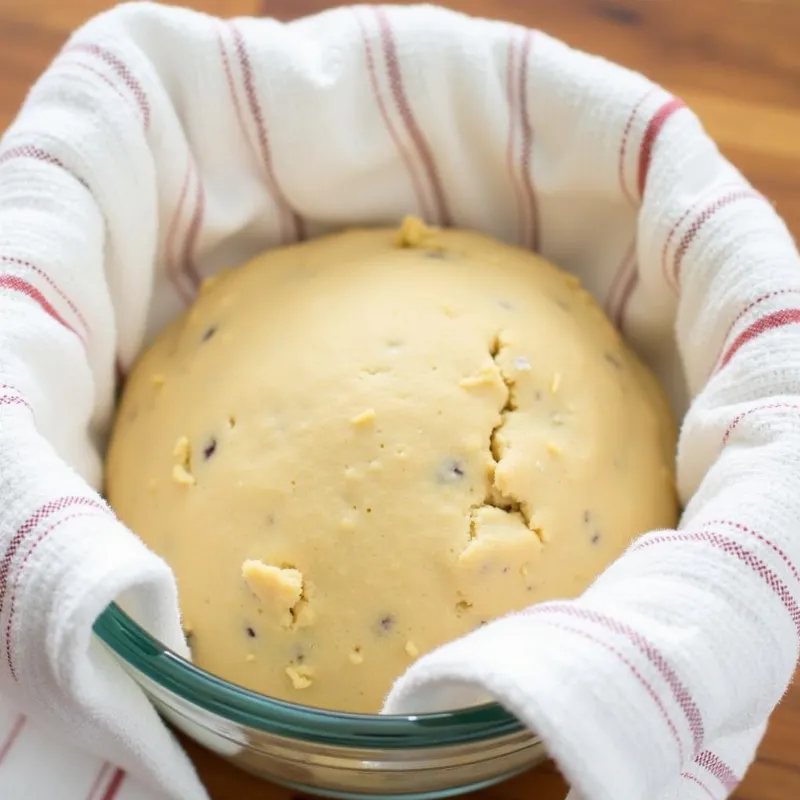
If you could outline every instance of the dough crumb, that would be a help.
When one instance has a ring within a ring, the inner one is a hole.
[[[280,619],[286,628],[291,626],[293,620],[292,612],[301,600],[303,592],[303,575],[298,569],[286,568],[266,564],[258,560],[249,559],[242,563],[242,576],[249,589],[256,597],[266,612]]]
[[[152,384],[157,388],[163,387],[166,381],[164,374],[154,374],[151,378]]]
[[[348,657],[350,662],[355,665],[360,665],[363,663],[364,659],[362,654],[360,648],[356,647],[349,653]]]
[[[352,424],[357,427],[364,426],[373,422],[376,416],[374,409],[368,408],[350,419],[351,423]]]
[[[561,380],[561,373],[555,373],[551,380],[550,387],[550,391],[552,394],[556,394],[560,386]]]
[[[248,654],[244,660],[248,663],[252,663],[256,661],[256,656],[253,654]]]
[[[177,459],[177,463],[173,466],[172,473],[172,477],[175,482],[182,485],[196,485],[196,480],[191,470],[191,446],[189,440],[186,436],[180,436],[173,449],[173,457]]]
[[[196,478],[188,471],[184,465],[180,464],[173,465],[172,473],[172,477],[175,482],[181,485],[192,486],[196,484]]]
[[[485,364],[474,374],[460,380],[459,385],[461,388],[468,389],[478,388],[486,386],[491,386],[500,387],[503,383],[502,376],[498,367],[493,358]]]
[[[290,679],[294,688],[298,690],[309,688],[312,684],[312,679],[314,672],[313,668],[305,665],[293,666],[289,665],[284,669]]]
[[[547,451],[552,455],[558,456],[562,453],[562,449],[552,442],[548,442],[546,446]]]
[[[412,248],[421,246],[426,240],[430,240],[432,236],[436,234],[436,229],[428,226],[419,218],[410,215],[405,217],[396,236],[395,242],[398,247],[405,248]]]
[[[410,640],[405,643],[405,651],[410,658],[416,659],[419,655],[419,651],[413,641]]]
[[[176,441],[172,455],[177,458],[179,463],[185,466],[188,466],[191,454],[191,448],[189,440],[186,436],[182,436]]]
[[[538,556],[542,548],[541,531],[529,522],[519,509],[506,509],[496,506],[482,505],[472,509],[470,517],[469,540],[457,559],[459,567],[479,573],[484,564],[495,564],[499,561],[506,563],[517,561]]]

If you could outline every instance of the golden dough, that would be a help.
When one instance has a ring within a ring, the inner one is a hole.
[[[677,509],[672,470],[676,433],[662,392],[577,280],[534,255],[471,232],[433,230],[410,218],[400,230],[355,230],[266,253],[243,267],[220,274],[205,286],[192,310],[174,322],[139,361],[126,386],[107,459],[107,496],[121,519],[174,568],[194,662],[226,679],[265,694],[301,703],[343,710],[377,712],[392,683],[418,656],[511,610],[543,600],[577,595],[643,531],[675,525]]]

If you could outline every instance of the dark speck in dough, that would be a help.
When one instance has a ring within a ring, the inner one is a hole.
[[[211,326],[205,330],[202,337],[202,341],[205,342],[212,338],[215,334],[217,330],[216,326]]]
[[[513,306],[512,305],[508,300],[502,299],[498,301],[498,305],[506,310],[513,310]]]
[[[247,626],[245,630],[246,630],[247,636],[250,638],[256,638],[256,634],[255,630],[251,627]]]
[[[597,544],[601,538],[599,533],[593,520],[593,516],[589,510],[584,511],[583,520],[586,525],[590,527],[590,540],[592,544]]]
[[[215,454],[217,447],[217,443],[216,439],[212,437],[203,448],[203,456],[205,460],[209,459]]]
[[[388,614],[381,617],[379,621],[379,627],[382,632],[388,632],[393,628],[394,624],[394,619],[392,615]]]
[[[441,466],[437,474],[439,483],[453,483],[461,480],[465,474],[465,469],[462,463],[454,459],[447,459]]]

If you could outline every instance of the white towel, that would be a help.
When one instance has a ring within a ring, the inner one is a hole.
[[[120,766],[170,799],[201,800],[206,797],[188,761],[137,687],[92,639],[91,623],[108,602],[124,594],[140,623],[173,648],[182,648],[174,582],[170,570],[117,521],[98,497],[102,447],[114,400],[115,364],[124,371],[156,331],[190,302],[200,279],[257,251],[355,223],[393,224],[409,211],[435,223],[475,228],[540,251],[578,274],[668,386],[677,412],[685,415],[678,454],[679,493],[687,507],[679,530],[646,534],[577,601],[550,603],[496,622],[419,660],[399,682],[387,702],[392,712],[444,708],[490,694],[537,731],[582,800],[657,800],[726,797],[748,767],[769,716],[792,676],[800,632],[800,422],[800,264],[792,239],[770,205],[722,158],[690,109],[642,76],[573,50],[543,33],[427,7],[339,9],[285,25],[265,18],[229,22],[179,9],[136,2],[99,16],[77,32],[32,91],[0,146],[0,686],[34,721]]]

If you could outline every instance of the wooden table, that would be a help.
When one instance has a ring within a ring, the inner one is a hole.
[[[472,14],[503,18],[543,29],[577,47],[598,53],[644,73],[684,99],[698,113],[727,156],[773,201],[796,235],[800,233],[800,0],[451,0],[445,4]],[[0,0],[0,131],[11,121],[29,85],[45,67],[72,28],[89,16],[114,4],[107,0]],[[735,795],[738,800],[791,800],[800,797],[800,688],[793,688],[775,714],[757,761]],[[188,749],[215,800],[285,800],[292,794],[247,777],[189,742]],[[265,13],[282,18],[313,12],[339,3],[321,0],[188,0],[188,6],[226,16]],[[481,793],[488,800],[562,800],[567,788],[552,765],[512,781]]]

